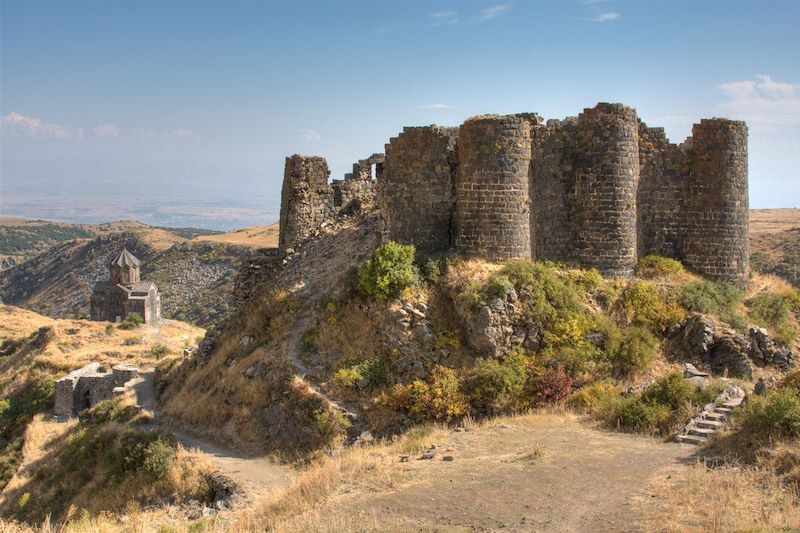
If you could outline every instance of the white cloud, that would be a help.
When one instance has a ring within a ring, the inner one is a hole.
[[[47,123],[38,118],[21,115],[15,112],[11,112],[2,118],[2,129],[3,135],[20,138],[65,140],[80,139],[84,138],[85,134],[82,128],[72,128],[57,124]]]
[[[99,137],[119,137],[120,133],[119,127],[113,124],[104,124],[92,128],[92,132]]]
[[[479,23],[483,22],[502,16],[509,12],[512,8],[511,4],[502,4],[487,8],[478,13],[478,14],[473,21],[475,23]]]
[[[179,140],[183,140],[198,139],[197,135],[189,129],[182,128],[178,128],[172,132],[172,136]]]
[[[434,25],[448,25],[457,24],[461,21],[458,14],[456,11],[448,10],[431,13],[428,16]]]
[[[318,132],[312,129],[304,129],[300,131],[302,136],[306,141],[319,141],[321,138]]]
[[[772,79],[770,75],[758,75],[753,79],[724,83],[717,86],[727,95],[727,100],[718,106],[721,110],[732,118],[743,119],[755,126],[800,126],[800,85],[783,82],[778,82]]]
[[[422,105],[418,106],[418,109],[453,109],[453,106],[446,104],[440,103],[436,103],[434,104],[430,104]]]
[[[613,21],[619,19],[621,15],[616,12],[603,12],[594,17],[589,19],[593,22],[601,22],[599,23]]]

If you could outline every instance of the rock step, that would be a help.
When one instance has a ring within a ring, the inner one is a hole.
[[[678,438],[679,441],[689,444],[698,445],[703,443],[707,440],[705,437],[694,435],[688,434],[683,435],[679,435]]]
[[[719,421],[723,421],[727,419],[727,415],[725,413],[713,412],[707,412],[703,413],[703,418],[707,420]]]
[[[743,400],[743,398],[739,398],[726,402],[722,404],[722,407],[726,408],[735,409],[735,408],[740,406]]]
[[[719,429],[724,427],[724,423],[717,420],[711,420],[705,419],[707,420],[698,420],[696,423],[697,427],[704,428],[715,429]]]
[[[705,428],[701,427],[693,427],[688,429],[688,433],[692,435],[703,436],[707,436],[711,434],[716,433],[716,429]]]
[[[714,412],[717,413],[722,413],[727,415],[731,413],[733,408],[725,407],[717,407]]]

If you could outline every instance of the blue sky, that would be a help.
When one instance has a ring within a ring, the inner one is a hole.
[[[143,219],[149,209],[180,210],[180,203],[213,206],[214,216],[226,217],[225,205],[247,207],[243,212],[229,213],[238,223],[276,218],[284,156],[295,152],[327,156],[335,178],[341,176],[355,160],[377,151],[405,125],[457,125],[473,114],[535,111],[547,118],[564,118],[604,100],[632,105],[650,126],[664,126],[671,140],[681,142],[701,117],[722,116],[747,120],[750,126],[751,207],[799,207],[800,199],[800,2],[218,2],[1,2],[1,46],[0,114],[3,118],[0,212],[16,214],[28,208],[38,214],[36,197],[51,194],[63,199],[102,197],[112,215],[115,190],[140,202]]]

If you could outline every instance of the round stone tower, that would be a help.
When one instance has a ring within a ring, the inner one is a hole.
[[[690,268],[707,277],[729,281],[740,286],[746,286],[749,273],[748,240],[748,176],[747,127],[744,122],[724,119],[705,119],[694,125],[689,152],[690,161],[686,205],[685,264]]]
[[[574,183],[572,207],[573,225],[573,257],[578,264],[586,268],[596,268],[606,276],[623,277],[632,275],[637,258],[637,225],[636,202],[639,172],[638,122],[635,110],[620,104],[600,103],[592,109],[587,109],[578,117],[575,134],[575,150],[572,155]]]
[[[529,121],[519,116],[482,116],[467,120],[460,128],[458,144],[459,164],[455,187],[456,207],[454,221],[453,244],[455,250],[466,256],[481,257],[491,261],[531,256],[529,180],[528,176],[531,157],[531,129]]]
[[[319,225],[333,216],[333,192],[328,183],[330,172],[325,158],[315,156],[311,157],[296,154],[286,158],[285,169],[281,198],[281,206],[279,224],[279,248],[282,252],[289,248],[294,248],[308,238]]]

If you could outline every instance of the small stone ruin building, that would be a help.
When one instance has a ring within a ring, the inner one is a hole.
[[[133,381],[138,377],[138,369],[130,365],[117,365],[113,367],[111,372],[103,372],[99,363],[92,363],[79,369],[56,381],[55,390],[55,404],[54,411],[56,416],[63,416],[70,417],[103,401],[111,399],[124,393],[127,387],[131,386]]]
[[[161,318],[161,309],[160,296],[156,285],[151,281],[140,281],[140,261],[125,248],[110,262],[110,281],[101,281],[95,285],[91,299],[90,320],[119,322],[126,319],[131,313],[137,313],[142,316],[146,323],[155,323]]]

